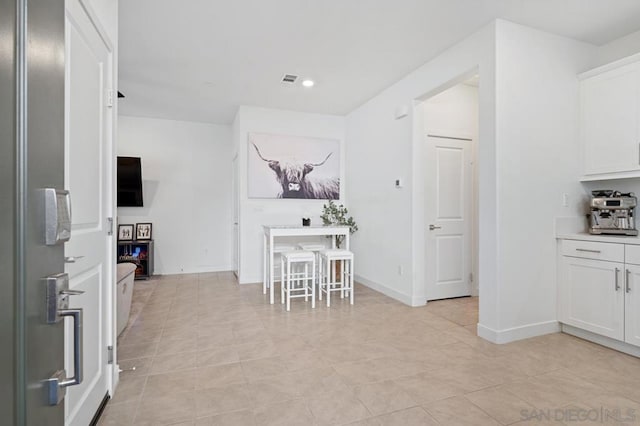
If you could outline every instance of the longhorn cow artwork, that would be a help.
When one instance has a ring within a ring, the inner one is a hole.
[[[274,198],[338,200],[340,195],[340,145],[338,141],[334,140],[307,138],[251,133],[249,137],[249,152],[248,189],[250,198]]]

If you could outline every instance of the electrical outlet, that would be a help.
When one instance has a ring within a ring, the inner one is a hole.
[[[403,275],[403,267],[402,265],[398,265],[398,273],[399,275]]]
[[[569,195],[566,193],[564,193],[562,197],[562,204],[564,207],[568,207],[569,203]]]

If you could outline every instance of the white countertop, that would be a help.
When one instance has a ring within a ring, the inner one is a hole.
[[[578,233],[560,233],[556,235],[556,239],[563,239],[598,242],[640,245],[640,237],[634,236],[627,236],[605,235],[594,235],[584,232]]]

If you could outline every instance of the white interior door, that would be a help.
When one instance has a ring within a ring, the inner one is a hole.
[[[66,271],[70,277],[70,289],[83,291],[84,295],[70,296],[70,307],[83,308],[83,358],[84,376],[81,385],[68,388],[65,411],[65,424],[83,426],[90,423],[110,387],[111,368],[108,362],[107,346],[112,344],[113,301],[111,238],[108,234],[108,218],[113,207],[113,189],[111,184],[113,157],[113,147],[110,129],[113,110],[107,106],[107,93],[111,86],[111,54],[85,10],[77,0],[69,0],[66,9],[66,71],[65,186],[70,190],[72,205],[72,237],[65,247],[65,257],[75,258],[75,262],[66,264]],[[65,335],[66,346],[65,361],[67,371],[73,371],[72,324],[67,324]]]
[[[426,139],[425,159],[426,193],[426,245],[426,280],[427,300],[433,300],[471,295],[471,243],[472,168],[471,164],[472,140],[468,139],[428,135]]]

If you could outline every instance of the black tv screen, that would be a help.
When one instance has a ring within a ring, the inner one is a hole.
[[[117,207],[143,207],[143,202],[142,178],[141,165],[141,159],[138,157],[117,157]]]

